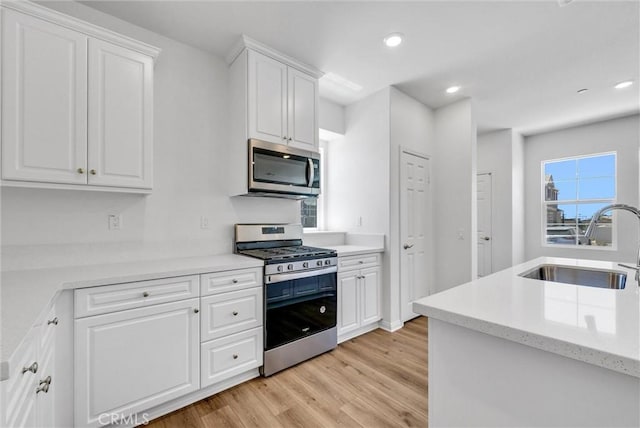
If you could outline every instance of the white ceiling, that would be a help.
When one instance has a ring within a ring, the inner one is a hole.
[[[321,96],[347,105],[391,84],[435,109],[463,97],[474,98],[480,130],[513,128],[527,135],[569,125],[633,113],[640,110],[640,1],[577,0],[565,7],[559,7],[557,1],[449,1],[401,2],[397,1],[315,2],[260,2],[130,1],[88,1],[87,5],[153,31],[224,57],[241,33],[327,72],[335,73],[364,87],[360,92],[336,91],[329,85],[321,84]],[[405,42],[394,51],[382,45],[383,36],[396,31],[405,33]],[[630,79],[636,83],[627,90],[613,90],[613,84]],[[454,84],[463,86],[456,95],[445,94],[444,89]],[[591,89],[583,95],[575,92],[582,88]]]

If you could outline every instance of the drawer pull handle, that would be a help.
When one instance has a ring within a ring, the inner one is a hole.
[[[50,324],[57,325],[58,325],[59,322],[58,317],[53,318],[52,320],[48,320],[47,325],[52,325]]]
[[[232,278],[232,283],[237,284],[238,282],[238,280],[234,278],[233,280]]]
[[[237,316],[238,314],[238,312],[237,311],[233,311],[233,316]]]
[[[40,385],[47,384],[49,384],[50,386],[52,379],[50,375],[44,379],[39,382]]]
[[[238,358],[238,355],[237,354],[233,354],[233,358],[234,360]]]
[[[197,314],[198,312],[199,314],[199,309],[197,308],[196,308],[192,311]]]
[[[26,367],[23,367],[21,373],[23,374],[29,371],[30,372],[35,373],[33,374],[37,373],[38,367],[38,366],[37,362],[33,362],[30,366]]]
[[[143,292],[143,297],[149,297],[149,293],[147,292]]]

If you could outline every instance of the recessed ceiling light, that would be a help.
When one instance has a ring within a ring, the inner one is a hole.
[[[387,35],[384,39],[384,44],[388,47],[395,47],[399,46],[402,43],[403,39],[403,34],[399,33],[394,33]]]
[[[582,94],[588,91],[590,89],[586,88],[582,88],[584,89],[579,89],[577,92],[578,94]]]
[[[566,6],[574,1],[575,0],[557,0],[559,6],[562,7]]]
[[[615,85],[615,89],[621,89],[626,88],[632,85],[633,83],[633,81],[623,81],[625,82],[621,82]]]
[[[458,92],[460,90],[460,86],[452,86],[448,88],[447,87],[446,91],[448,94],[452,94]]]

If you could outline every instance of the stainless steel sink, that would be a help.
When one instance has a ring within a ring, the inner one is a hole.
[[[627,274],[621,272],[605,270],[600,270],[545,264],[518,275],[527,278],[585,286],[614,289],[625,289]]]

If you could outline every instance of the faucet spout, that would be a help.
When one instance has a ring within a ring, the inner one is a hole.
[[[620,210],[634,213],[640,222],[640,211],[638,208],[624,204],[612,204],[602,208],[595,213],[594,214],[585,233],[585,237],[589,240],[591,240],[594,234],[600,218],[603,214],[609,211]],[[640,242],[639,242],[635,269],[636,273],[635,278],[638,285],[640,288]]]

